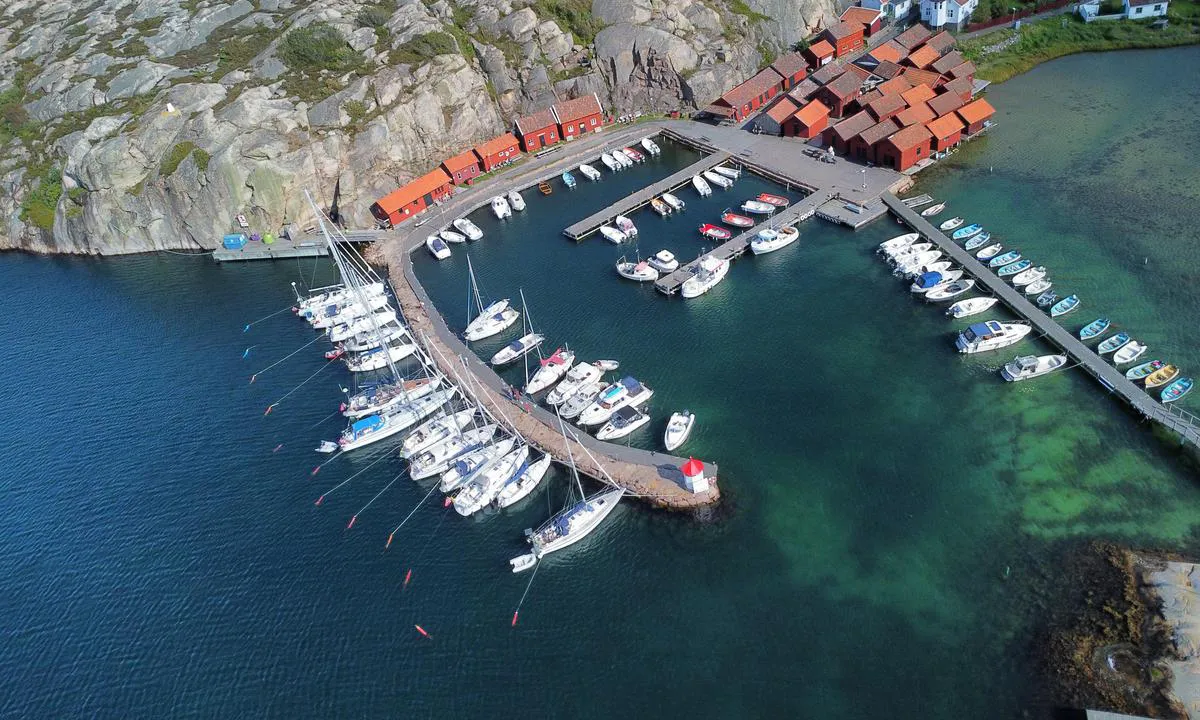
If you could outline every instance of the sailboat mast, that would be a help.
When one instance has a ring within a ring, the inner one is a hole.
[[[569,439],[566,434],[562,419],[556,408],[556,415],[562,436],[564,440],[564,444],[567,450],[569,462],[576,485],[579,491],[581,501],[585,499],[584,493],[576,466],[574,461]]]

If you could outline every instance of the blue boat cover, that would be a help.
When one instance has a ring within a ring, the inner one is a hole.
[[[924,289],[933,287],[942,281],[942,277],[941,272],[933,271],[924,273],[919,277],[917,283],[919,287]]]
[[[989,323],[976,323],[968,326],[968,331],[977,337],[989,335],[992,331],[989,327]]]
[[[515,340],[507,346],[509,350],[516,351],[522,350],[523,346],[520,340]]]
[[[355,439],[365,432],[380,428],[383,424],[383,420],[378,416],[370,416],[352,424],[351,429]]]

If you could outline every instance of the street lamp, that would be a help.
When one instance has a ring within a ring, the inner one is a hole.
[[[1012,14],[1011,24],[1015,24],[1015,16],[1016,8],[1011,6],[1010,10]]]

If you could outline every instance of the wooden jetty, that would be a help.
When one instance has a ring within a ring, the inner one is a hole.
[[[980,286],[985,288],[1018,315],[1030,323],[1037,333],[1057,346],[1094,377],[1109,391],[1119,396],[1142,416],[1160,423],[1176,431],[1187,441],[1200,447],[1200,422],[1189,413],[1163,404],[1129,379],[1051,317],[967,251],[938,230],[929,222],[891,193],[884,193],[883,200],[893,213],[912,229],[938,246],[940,250],[974,276]]]
[[[328,250],[323,236],[314,230],[292,238],[280,237],[269,243],[258,241],[251,241],[238,250],[219,247],[213,251],[212,256],[218,262],[285,259],[328,256]],[[342,233],[347,243],[371,243],[385,237],[387,232],[380,230],[347,230]]]
[[[664,192],[670,192],[690,182],[693,177],[722,163],[729,159],[729,153],[715,152],[667,177],[662,179],[571,225],[562,231],[569,238],[577,241],[598,230],[601,225],[612,222],[617,215],[627,214],[649,203],[651,199],[660,195]]]

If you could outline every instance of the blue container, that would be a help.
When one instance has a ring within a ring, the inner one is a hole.
[[[228,234],[223,237],[223,247],[228,250],[240,250],[247,244],[247,237],[243,234],[240,233],[236,234]]]

